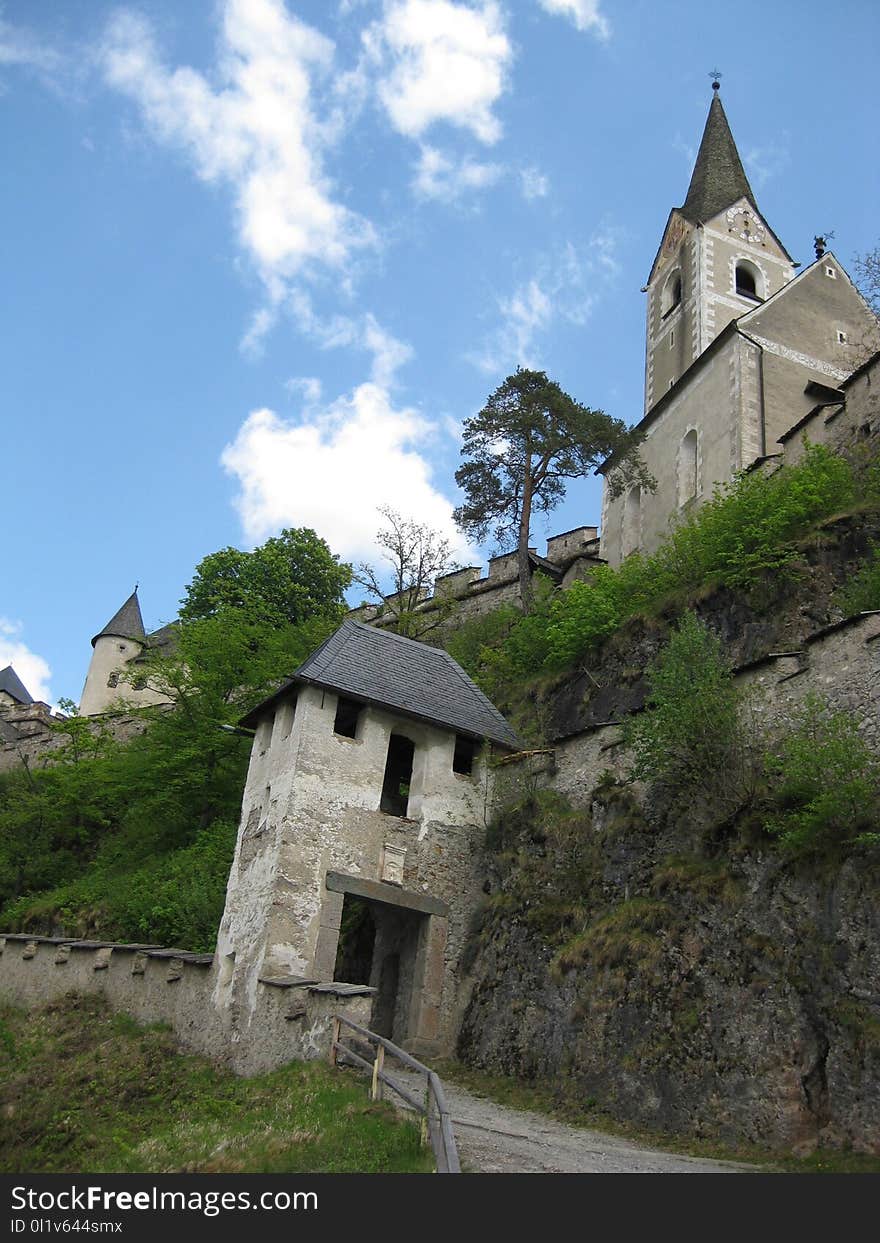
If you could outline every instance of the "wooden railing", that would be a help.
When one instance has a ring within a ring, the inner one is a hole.
[[[333,1031],[329,1057],[332,1065],[336,1065],[341,1055],[371,1075],[370,1097],[375,1101],[383,1098],[383,1085],[388,1087],[421,1116],[423,1141],[430,1140],[438,1173],[461,1173],[460,1165],[451,1121],[441,1081],[436,1073],[387,1039],[342,1016],[335,1016],[333,1022]],[[386,1053],[410,1069],[425,1077],[424,1094],[419,1098],[389,1076],[384,1068]],[[341,1041],[342,1027],[349,1029],[376,1050],[372,1062]]]

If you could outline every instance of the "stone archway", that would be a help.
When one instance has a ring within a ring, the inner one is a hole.
[[[327,872],[325,902],[339,912],[336,921],[322,921],[315,961],[333,962],[334,978],[343,983],[368,983],[376,989],[372,1021],[373,1030],[411,1048],[430,1049],[438,1035],[448,917],[448,907],[440,900],[396,886],[336,872]],[[348,926],[358,928],[359,943],[340,947],[340,925],[344,920]],[[367,956],[370,960],[369,979],[343,980],[337,973],[351,968],[366,976]]]

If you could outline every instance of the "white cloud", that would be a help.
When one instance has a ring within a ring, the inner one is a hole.
[[[413,350],[408,344],[399,340],[381,326],[371,312],[356,316],[337,314],[326,317],[317,314],[308,291],[296,286],[289,293],[286,304],[304,334],[314,340],[322,349],[357,348],[372,354],[370,379],[385,388],[393,383],[397,370],[412,358]]]
[[[762,146],[752,147],[743,157],[750,181],[757,187],[761,187],[785,170],[790,162],[790,150],[788,144],[788,136],[786,133],[780,143],[770,142]]]
[[[520,170],[521,191],[524,198],[529,201],[539,198],[546,197],[549,192],[549,185],[548,178],[535,167],[528,167]]]
[[[248,539],[255,544],[286,525],[311,526],[327,540],[334,552],[347,559],[374,559],[378,553],[373,539],[380,522],[376,507],[388,504],[406,516],[430,525],[452,541],[456,549],[468,555],[461,536],[452,522],[452,504],[434,487],[428,455],[439,432],[411,407],[395,408],[385,387],[369,381],[321,410],[307,409],[298,420],[284,420],[270,409],[255,410],[244,422],[234,442],[223,451],[222,465],[238,482],[240,490],[235,502]]]
[[[270,303],[276,304],[283,294],[278,284],[316,263],[340,268],[357,248],[375,243],[373,226],[333,198],[333,188],[323,168],[323,154],[340,130],[336,113],[321,120],[316,113],[313,86],[332,75],[334,46],[327,38],[289,13],[281,0],[225,0],[216,87],[204,75],[188,67],[169,69],[161,62],[147,21],[131,13],[121,12],[109,24],[100,56],[107,81],[136,102],[150,131],[158,141],[183,149],[202,180],[229,183],[234,191],[240,242],[252,256],[270,291]],[[259,311],[245,336],[242,348],[258,348],[272,310]]]
[[[52,704],[50,687],[51,669],[46,660],[30,650],[20,637],[23,628],[21,623],[0,616],[0,670],[11,664],[24,685],[34,699]]]
[[[0,14],[0,66],[21,66],[36,70],[45,75],[50,76],[61,66],[61,58],[58,52],[41,41],[25,27],[16,26],[8,22]]]
[[[592,32],[602,40],[609,39],[611,31],[610,26],[606,18],[601,14],[599,0],[539,0],[541,7],[550,14],[562,16],[570,20],[578,30]]]
[[[502,174],[504,169],[498,164],[484,163],[467,158],[457,161],[436,148],[427,145],[422,147],[420,159],[413,182],[413,190],[419,197],[450,202],[460,198],[463,194],[485,188],[495,183]]]
[[[506,76],[513,58],[513,48],[505,32],[502,10],[495,0],[485,0],[475,5],[443,0],[386,0],[383,16],[363,34],[368,56],[381,67],[378,95],[394,127],[403,135],[418,139],[432,126],[440,121],[468,130],[481,142],[492,145],[501,137],[501,125],[492,110],[505,88]]]
[[[619,239],[616,229],[606,227],[593,234],[582,254],[570,242],[560,252],[541,261],[534,275],[516,287],[510,295],[498,297],[496,307],[500,315],[500,323],[487,337],[481,349],[468,355],[468,360],[486,374],[497,374],[519,365],[530,367],[540,367],[540,340],[558,320],[579,325],[586,323],[604,286],[617,277],[621,268],[615,254]]]

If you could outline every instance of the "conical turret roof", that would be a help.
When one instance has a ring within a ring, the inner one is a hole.
[[[131,639],[143,643],[146,638],[136,587],[129,597],[100,632],[93,637],[91,641],[93,647],[99,637],[108,636]]]
[[[714,92],[686,199],[679,211],[691,223],[705,222],[744,196],[757,212],[755,197],[749,184],[718,93]]]
[[[11,665],[7,665],[4,669],[0,670],[0,691],[4,691],[19,703],[26,705],[33,703],[33,698],[27,690]]]

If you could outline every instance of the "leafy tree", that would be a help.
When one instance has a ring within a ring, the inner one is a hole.
[[[250,552],[228,547],[208,555],[200,562],[181,602],[180,619],[189,622],[216,616],[221,610],[231,608],[273,625],[297,624],[314,615],[332,613],[339,616],[344,606],[343,594],[351,581],[351,566],[339,562],[324,540],[309,528],[289,528]]]
[[[549,512],[564,498],[566,480],[585,475],[613,454],[616,463],[607,481],[613,496],[635,483],[652,490],[655,485],[637,451],[642,433],[627,428],[622,421],[578,403],[543,372],[519,368],[498,387],[477,415],[465,421],[462,456],[467,459],[454,476],[466,499],[455,511],[455,520],[470,537],[482,541],[492,529],[497,542],[516,537],[520,591],[524,610],[530,612],[533,597],[528,552],[532,511]]]

